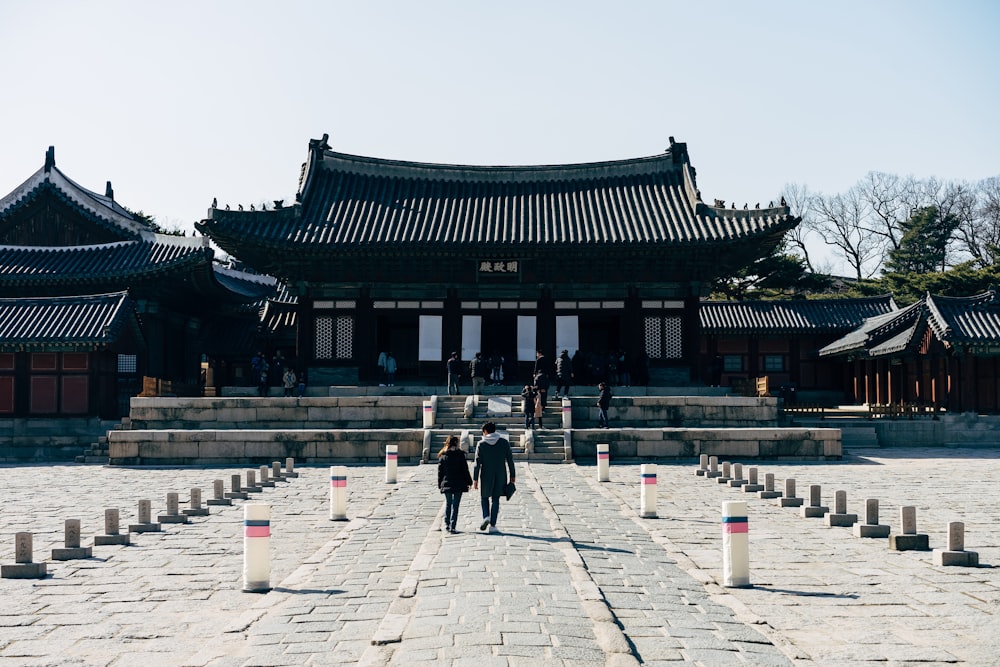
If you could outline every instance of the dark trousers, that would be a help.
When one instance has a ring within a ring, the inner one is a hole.
[[[598,423],[598,427],[609,427],[607,408],[599,407]]]
[[[462,492],[445,492],[445,513],[444,522],[445,526],[453,530],[456,528],[459,508],[462,497]]]
[[[491,526],[496,526],[499,512],[500,502],[500,496],[493,497],[483,496],[481,497],[482,511],[484,520],[488,517]]]
[[[568,396],[570,391],[570,381],[568,377],[563,377],[558,379],[557,390],[557,394],[564,396]]]

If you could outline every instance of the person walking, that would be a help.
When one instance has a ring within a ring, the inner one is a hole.
[[[477,445],[473,475],[473,487],[480,490],[483,520],[479,527],[481,531],[497,532],[496,526],[499,512],[499,498],[505,494],[509,474],[509,480],[512,485],[516,481],[513,457],[509,441],[497,434],[495,422],[487,421],[482,426],[483,437]]]
[[[485,384],[485,380],[487,371],[486,367],[486,363],[480,352],[476,352],[474,359],[470,363],[469,370],[472,381],[473,389],[473,395],[478,395],[481,391]]]
[[[568,354],[568,350],[563,350],[557,359],[555,365],[555,370],[557,385],[556,398],[568,398],[573,374],[572,362]]]
[[[461,364],[457,350],[450,355],[446,363],[448,390],[448,395],[459,395],[459,381],[461,374]]]
[[[609,428],[608,411],[612,397],[609,385],[605,381],[598,384],[599,392],[599,396],[597,404],[599,408],[598,421],[598,428]]]
[[[438,489],[445,497],[445,512],[442,530],[453,534],[458,532],[456,528],[458,513],[463,493],[470,490],[473,483],[469,470],[465,452],[459,447],[459,437],[449,434],[443,447],[438,454]]]
[[[535,392],[534,413],[539,430],[544,428],[543,420],[544,418],[545,403],[544,396],[538,388],[539,387],[534,387]]]

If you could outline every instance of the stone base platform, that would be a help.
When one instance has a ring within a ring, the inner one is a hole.
[[[352,429],[332,430],[310,429],[280,430],[112,430],[108,435],[110,463],[114,465],[179,465],[271,462],[289,457],[304,463],[383,463],[387,444],[397,445],[400,464],[420,463],[424,442],[424,429]],[[702,454],[731,458],[797,460],[839,460],[842,453],[839,429],[773,427],[769,428],[662,428],[574,429],[569,432],[574,459],[595,460],[597,443],[609,443],[611,460],[653,460],[695,458]]]

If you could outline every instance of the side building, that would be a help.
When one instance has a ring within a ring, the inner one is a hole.
[[[158,233],[151,224],[116,202],[110,181],[102,195],[79,186],[56,167],[54,149],[49,147],[43,167],[0,201],[0,381],[0,419],[70,417],[114,420],[128,414],[128,399],[143,390],[143,377],[153,380],[153,386],[178,394],[201,395],[209,362],[206,350],[214,345],[206,334],[230,329],[233,323],[249,319],[256,328],[257,312],[246,313],[247,305],[260,302],[275,291],[275,279],[220,267],[206,239]],[[0,428],[13,432],[12,422],[3,421]],[[248,359],[252,348],[240,353]]]
[[[661,155],[620,161],[542,166],[472,166],[417,163],[350,155],[332,151],[325,137],[310,142],[294,205],[254,211],[212,210],[196,227],[220,247],[259,272],[280,278],[297,301],[296,357],[307,367],[310,385],[377,383],[379,353],[390,351],[397,360],[399,379],[443,381],[443,362],[454,349],[466,363],[478,352],[504,358],[508,382],[528,379],[538,349],[550,358],[561,350],[593,356],[623,355],[648,374],[651,385],[684,385],[702,380],[699,345],[699,305],[713,278],[733,272],[770,251],[799,220],[785,206],[737,210],[703,203],[685,144],[675,142]]]

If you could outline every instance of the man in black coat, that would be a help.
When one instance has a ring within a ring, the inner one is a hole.
[[[495,533],[499,510],[499,501],[501,496],[505,496],[508,477],[511,484],[515,483],[514,461],[509,441],[496,432],[495,422],[487,421],[482,426],[483,437],[477,447],[473,472],[474,488],[480,489],[483,515],[483,520],[479,529],[484,531],[488,528],[490,533]]]

